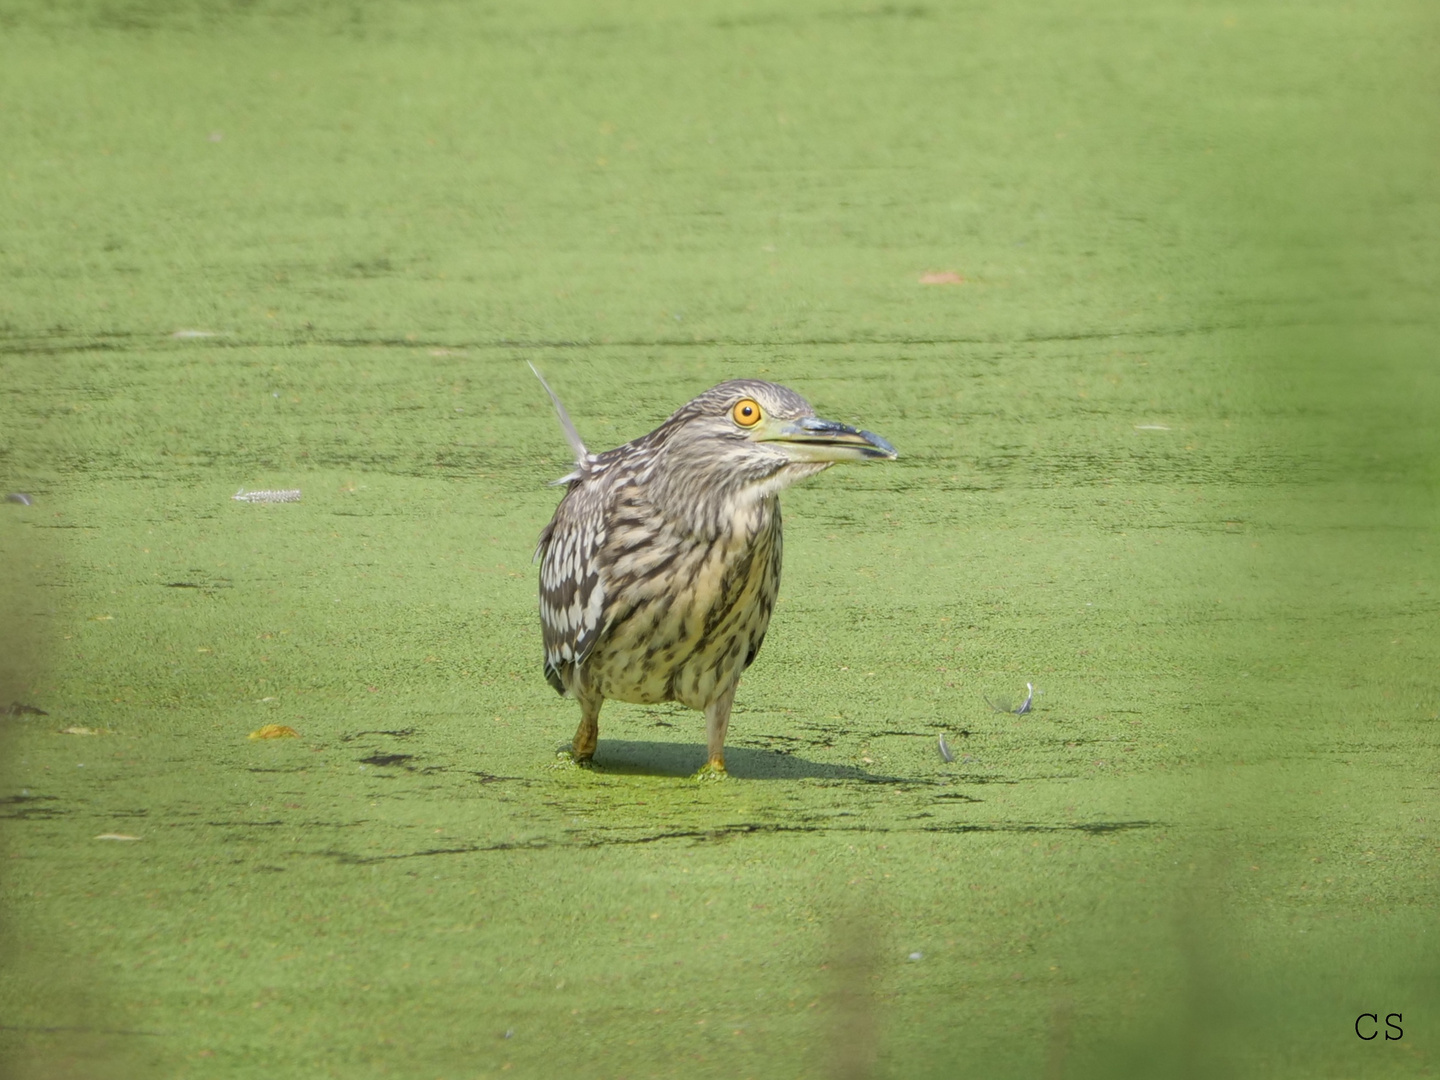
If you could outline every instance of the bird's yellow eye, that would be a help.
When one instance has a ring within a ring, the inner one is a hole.
[[[759,404],[751,399],[743,399],[734,406],[732,413],[732,417],[737,424],[743,427],[752,427],[761,420],[762,414]]]

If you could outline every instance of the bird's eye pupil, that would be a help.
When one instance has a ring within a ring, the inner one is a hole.
[[[759,404],[752,400],[745,399],[735,404],[732,414],[734,421],[741,426],[750,427],[759,422],[761,415]]]

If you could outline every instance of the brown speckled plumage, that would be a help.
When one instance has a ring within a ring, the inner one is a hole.
[[[880,437],[816,418],[805,399],[785,387],[757,380],[737,380],[720,384],[688,403],[651,433],[603,454],[588,454],[556,398],[561,420],[578,458],[565,494],[539,539],[540,605],[547,681],[580,702],[583,717],[573,745],[573,759],[584,762],[594,755],[600,707],[606,697],[642,704],[676,701],[706,713],[710,772],[723,773],[723,744],[735,687],[763,643],[779,587],[782,549],[778,491],[841,460],[895,457],[895,451]],[[738,418],[737,410],[753,406],[758,419]]]

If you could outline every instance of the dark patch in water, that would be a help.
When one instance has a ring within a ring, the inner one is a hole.
[[[911,736],[915,737],[928,738],[932,737],[932,733],[898,730],[882,730],[878,731],[867,732],[870,737],[891,736]]]
[[[380,767],[406,766],[406,762],[413,760],[414,755],[408,754],[376,754],[360,760],[364,764]]]
[[[955,778],[961,782],[975,785],[996,784],[1012,785],[1029,782],[1051,781],[1061,779],[1075,779],[1075,774],[1052,774],[1040,776],[1012,777],[998,777],[967,774],[961,774]]]
[[[174,588],[210,590],[219,589],[230,589],[234,587],[232,582],[228,579],[221,578],[213,580],[206,580],[208,574],[203,569],[191,568],[191,573],[197,575],[197,579],[187,580],[179,580],[162,583],[165,588]]]
[[[16,701],[7,706],[0,709],[0,715],[26,715],[49,716],[47,712],[34,706]]]
[[[420,851],[372,856],[363,856],[352,853],[332,850],[319,853],[334,858],[344,865],[365,865],[421,857],[499,851],[524,850],[544,850],[555,845],[545,840],[503,842],[487,845],[466,845],[461,847],[424,849]]]
[[[1029,823],[1025,824],[960,824],[923,826],[919,831],[949,833],[997,832],[1004,833],[1055,833],[1076,831],[1094,835],[1163,827],[1165,823],[1145,820],[1120,822],[1093,822],[1066,824]]]
[[[825,831],[868,831],[861,829],[846,828],[839,830],[827,830],[824,826],[807,824],[759,823],[739,823],[710,829],[697,829],[677,830],[626,837],[612,836],[580,841],[579,846],[594,848],[612,845],[628,845],[645,844],[668,840],[687,839],[702,841],[722,840],[745,835],[791,833],[813,833]]]
[[[1055,823],[982,823],[897,827],[861,824],[836,826],[810,823],[742,822],[710,828],[677,829],[653,832],[575,835],[567,841],[557,842],[541,839],[423,849],[414,852],[367,856],[332,850],[319,853],[347,865],[361,865],[423,857],[521,850],[544,850],[557,847],[599,848],[609,846],[631,846],[686,839],[695,843],[719,842],[754,835],[836,833],[881,834],[925,832],[959,834],[973,833],[1020,834],[1078,832],[1096,835],[1163,827],[1163,822],[1140,820],[1115,822]]]
[[[0,819],[21,820],[54,818],[66,814],[67,810],[53,807],[28,805],[34,803],[59,801],[57,796],[14,795],[0,799],[0,807],[17,807],[13,812],[0,812]]]
[[[480,771],[473,771],[468,774],[477,777],[481,784],[486,784],[502,782],[516,782],[529,783],[529,779],[524,777],[506,776],[502,776],[494,774],[490,774]],[[443,771],[438,769],[430,769],[426,768],[425,772],[438,771]]]
[[[1163,823],[1148,821],[1066,824],[1026,823],[991,823],[936,825],[924,825],[913,828],[861,824],[836,826],[816,824],[762,823],[739,823],[708,829],[681,829],[631,836],[610,836],[578,841],[581,847],[646,844],[668,840],[719,841],[747,835],[794,833],[870,833],[923,832],[956,833],[1044,833],[1078,831],[1094,835],[1158,827]]]
[[[271,820],[269,821],[239,821],[221,822],[211,821],[204,823],[210,827],[223,828],[266,827],[280,826],[287,823],[280,820]]]
[[[366,730],[343,736],[341,742],[350,742],[367,735],[382,735],[397,738],[407,738],[415,734],[416,729],[412,727],[403,729],[389,730]]]

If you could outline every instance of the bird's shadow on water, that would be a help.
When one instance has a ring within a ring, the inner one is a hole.
[[[601,739],[593,761],[599,769],[616,774],[683,777],[693,775],[706,761],[706,748],[703,744]],[[873,774],[857,767],[813,762],[788,753],[731,746],[725,749],[726,770],[735,778],[762,780],[822,779],[827,780],[844,780],[876,784],[912,783],[905,778]]]

